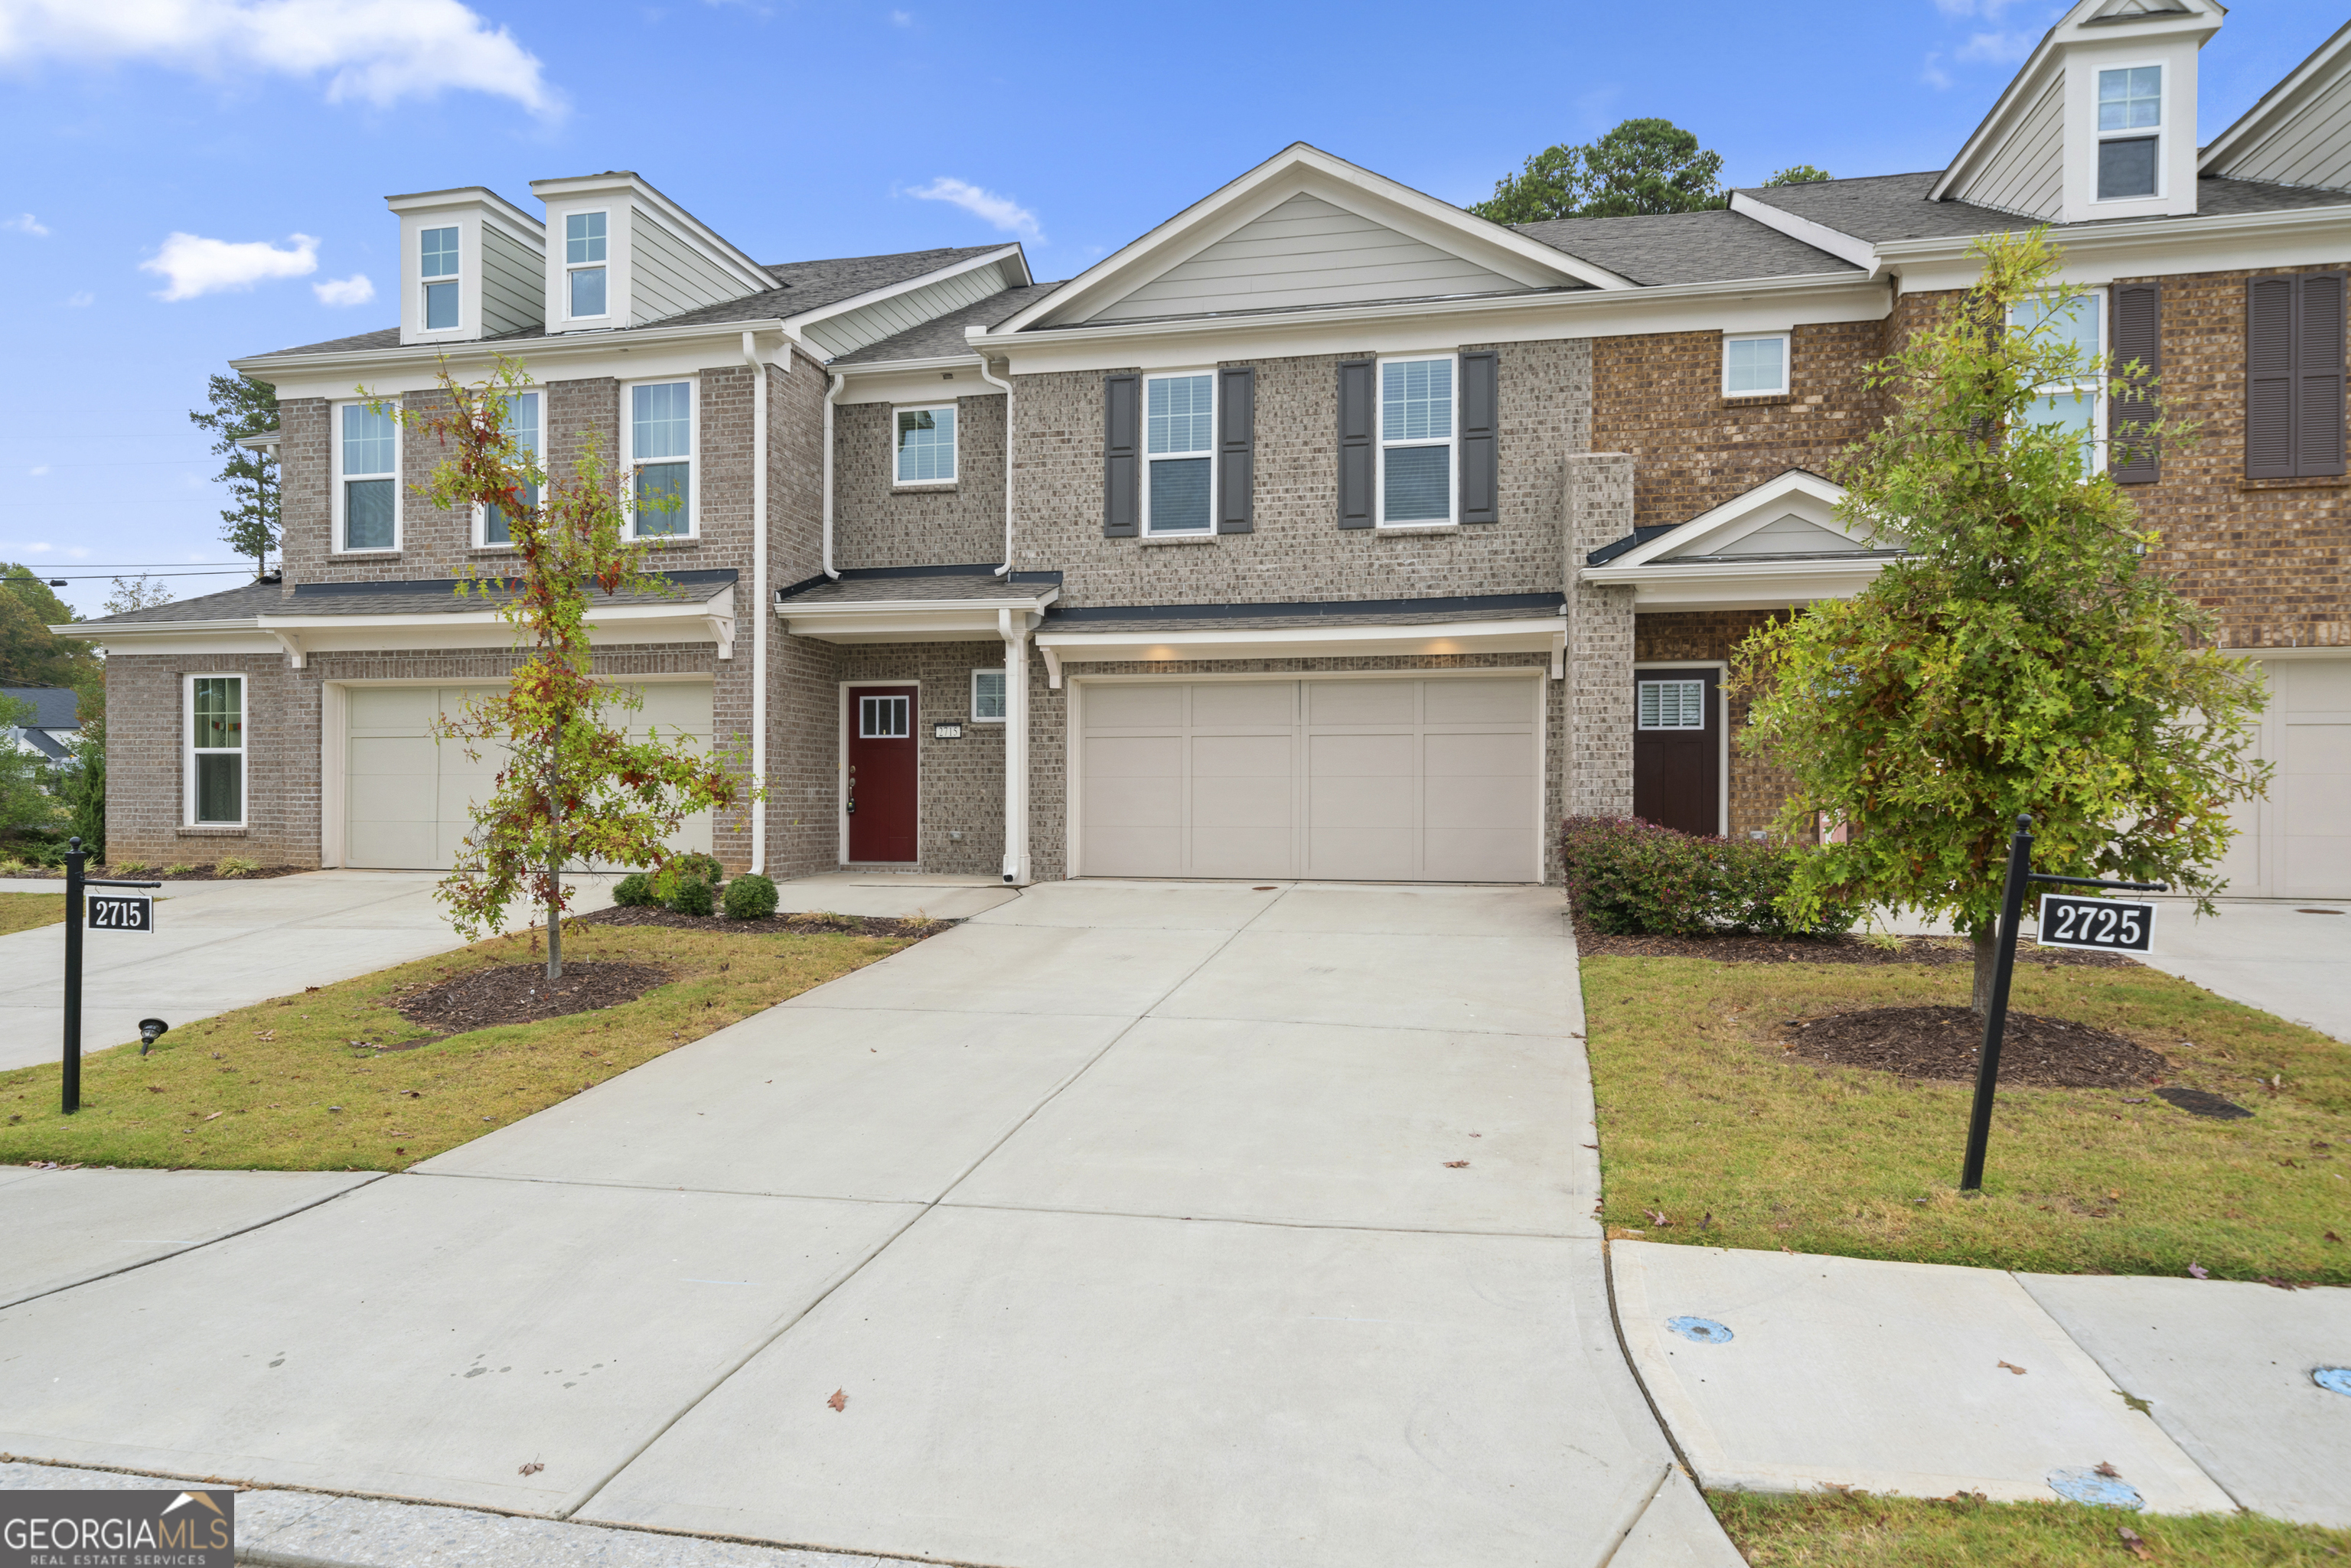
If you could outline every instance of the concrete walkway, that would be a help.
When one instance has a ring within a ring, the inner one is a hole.
[[[2324,901],[2220,900],[2218,916],[2199,920],[2185,901],[2163,899],[2149,964],[2232,999],[2314,1028],[2339,1040],[2351,1041],[2351,903]]]
[[[167,883],[159,892],[153,933],[90,932],[84,942],[84,1051],[137,1040],[141,1019],[156,1015],[176,1026],[314,986],[322,986],[463,946],[431,894],[439,873],[327,871],[263,880]],[[0,936],[0,1070],[58,1061],[62,1041],[63,925]],[[583,873],[576,878],[575,913],[608,906],[611,874]],[[62,892],[62,882],[8,879],[0,890]]]
[[[436,1500],[616,1526],[727,1535],[810,1549],[1012,1565],[1533,1563],[1726,1568],[1739,1561],[1672,1458],[1617,1349],[1604,1289],[1593,1122],[1573,960],[1556,890],[1091,883],[1036,888],[945,934],[427,1163],[276,1221],[0,1310],[0,1450],[44,1460]],[[68,1172],[0,1183],[0,1227],[12,1193]]]

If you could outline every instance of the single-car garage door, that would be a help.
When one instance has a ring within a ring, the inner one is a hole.
[[[2262,662],[2272,701],[2262,717],[2260,755],[2276,768],[2266,800],[2239,807],[2233,820],[2240,831],[2221,868],[2233,895],[2294,898],[2351,898],[2351,657],[2330,655],[2304,658],[2268,658]]]
[[[1086,682],[1079,685],[1079,874],[1110,876],[1479,882],[1541,882],[1540,819],[1542,784],[1540,678],[1433,678]]]
[[[470,760],[462,743],[435,741],[431,727],[438,716],[456,716],[469,698],[498,689],[485,685],[353,686],[346,689],[345,865],[375,869],[447,869],[470,829],[473,803],[487,795],[504,758],[503,747],[479,745],[480,760]],[[653,683],[642,687],[643,706],[627,716],[631,735],[640,737],[649,728],[693,734],[706,747],[712,734],[712,687],[707,683]],[[709,812],[688,817],[672,841],[676,848],[707,852],[711,841]]]

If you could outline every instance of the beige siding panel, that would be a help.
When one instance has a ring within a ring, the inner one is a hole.
[[[2271,705],[2260,721],[2260,755],[2276,766],[2267,800],[2241,805],[2232,817],[2239,833],[2220,868],[2233,895],[2295,898],[2351,899],[2351,657],[2268,661],[2262,668],[2271,692]]]
[[[639,325],[688,310],[740,298],[750,291],[643,208],[631,208],[630,324]]]
[[[2336,190],[2351,190],[2351,61],[2311,94],[2299,110],[2242,150],[2222,172],[2232,177]]]
[[[1000,267],[985,266],[876,302],[809,326],[804,336],[832,355],[845,354],[998,293],[1006,287]]]
[[[2019,122],[2007,142],[1996,152],[1980,174],[1957,194],[1966,201],[2002,211],[2044,217],[2055,217],[2063,204],[2063,75],[2061,71]]]
[[[1165,315],[1519,289],[1514,281],[1311,194],[1302,192],[1098,312],[1092,319],[1114,320]]]
[[[482,225],[483,310],[485,329],[493,334],[510,332],[542,325],[545,319],[545,274],[543,256],[486,221]]]

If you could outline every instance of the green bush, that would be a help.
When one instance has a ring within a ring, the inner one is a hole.
[[[762,919],[772,915],[777,909],[778,899],[777,888],[770,879],[759,873],[746,873],[731,880],[726,886],[723,902],[724,912],[728,919]]]
[[[234,879],[249,875],[260,869],[259,862],[247,857],[230,855],[222,858],[216,864],[214,869],[216,876],[225,879]]]
[[[1690,835],[1626,818],[1574,818],[1565,823],[1562,839],[1566,881],[1581,915],[1593,928],[1609,935],[1704,936],[1708,935],[1825,936],[1844,932],[1855,922],[1855,910],[1833,905],[1807,927],[1792,925],[1780,906],[1803,847]]]
[[[667,862],[664,869],[681,880],[701,880],[715,888],[725,880],[724,868],[714,856],[704,853],[690,853],[674,857]]]
[[[622,877],[612,888],[611,894],[615,905],[630,907],[652,905],[657,902],[651,875],[643,873],[633,873]]]
[[[674,912],[687,915],[708,916],[714,912],[715,899],[711,883],[697,877],[689,877],[680,881],[669,902],[669,908]]]

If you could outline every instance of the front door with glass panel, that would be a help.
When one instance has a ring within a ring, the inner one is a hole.
[[[1721,723],[1718,672],[1708,668],[1637,669],[1635,678],[1634,811],[1640,820],[1688,833],[1712,835],[1721,832]]]
[[[917,812],[918,748],[914,730],[918,688],[908,685],[848,687],[845,799],[848,827],[848,861],[862,862],[911,862],[917,860]]]

